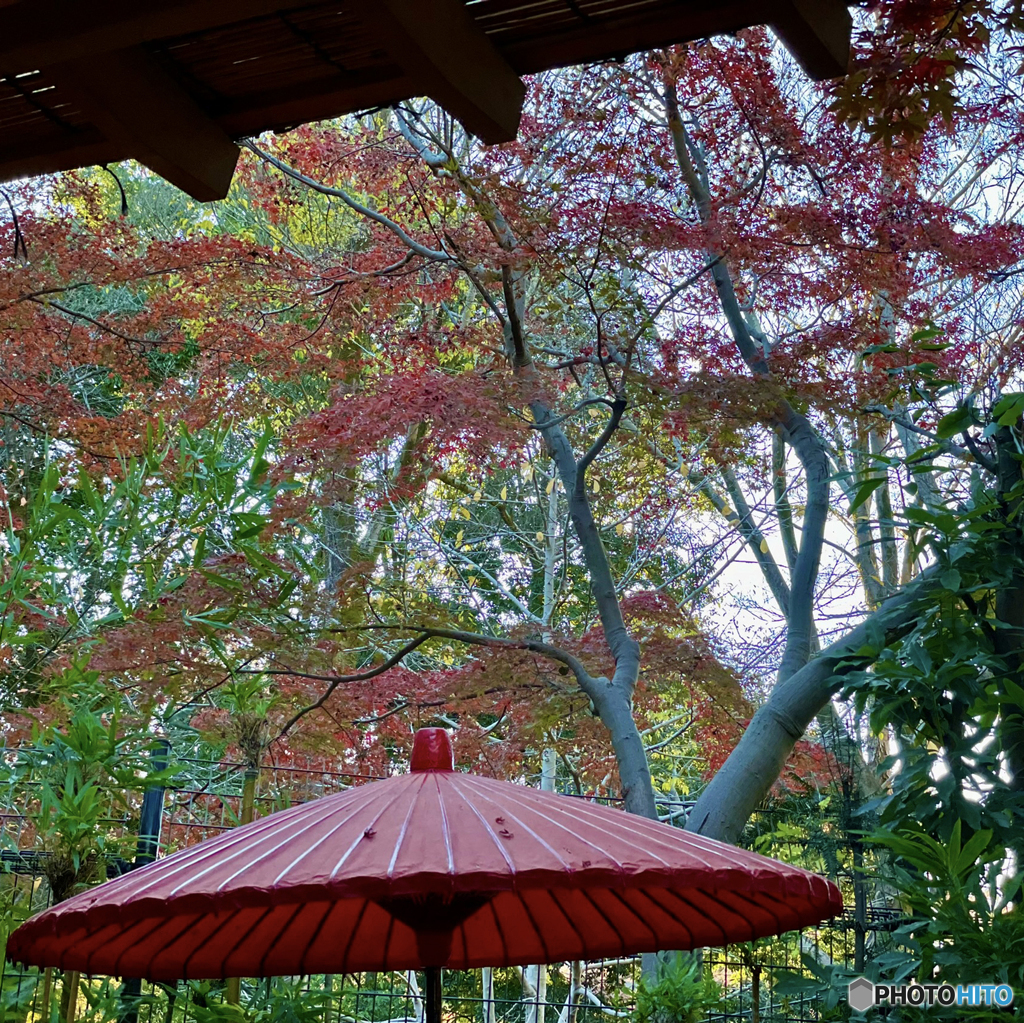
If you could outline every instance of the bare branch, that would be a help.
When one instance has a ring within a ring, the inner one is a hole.
[[[516,293],[517,285],[510,266],[503,264],[501,269],[503,290],[505,301],[508,333],[512,344],[511,360],[516,368],[524,368],[530,365],[532,359],[526,344],[522,318],[522,298]]]
[[[325,675],[305,672],[295,669],[238,669],[237,673],[252,674],[281,675],[329,683],[328,687],[316,701],[300,709],[287,721],[278,734],[277,739],[283,738],[304,716],[322,707],[339,686],[376,677],[396,666],[407,656],[430,639],[447,639],[468,644],[529,651],[565,665],[573,674],[580,688],[591,697],[598,682],[577,657],[549,643],[533,639],[514,640],[461,630],[430,627],[416,630],[419,634],[380,664],[366,671],[347,675]],[[410,627],[401,625],[376,627],[408,632]]]
[[[774,499],[788,569],[792,572],[798,555],[798,546],[795,532],[792,505],[789,499],[786,477],[786,444],[778,430],[773,432],[772,462]]]
[[[517,640],[490,636],[463,630],[454,630],[433,627],[423,630],[425,635],[431,638],[444,638],[469,644],[524,650],[539,654],[564,665],[572,672],[581,688],[590,695],[597,681],[578,658],[556,646],[540,640],[530,639]]]
[[[627,401],[623,398],[616,398],[611,404],[611,415],[604,429],[588,450],[578,462],[576,469],[576,487],[579,491],[585,486],[585,471],[611,439],[618,428],[627,406]]]
[[[340,685],[369,679],[377,676],[396,666],[410,653],[419,647],[430,637],[421,633],[381,664],[367,671],[345,676],[312,674],[290,669],[267,669],[243,671],[248,674],[283,675],[328,682],[328,688],[316,701],[300,710],[289,719],[278,734],[277,739],[283,738],[299,720],[307,714],[323,706],[329,698]]]
[[[597,404],[604,404],[614,409],[614,401],[604,398],[592,398],[583,401],[576,405],[573,410],[559,417],[546,420],[544,423],[530,423],[532,429],[541,430],[562,424],[570,419],[577,413],[587,407]]]
[[[325,185],[312,179],[286,164],[271,154],[262,150],[249,138],[240,143],[288,176],[323,194],[338,198],[355,212],[387,228],[415,253],[427,259],[442,262],[454,262],[454,257],[447,252],[427,247],[416,241],[396,222],[382,214],[360,203],[343,190]]]

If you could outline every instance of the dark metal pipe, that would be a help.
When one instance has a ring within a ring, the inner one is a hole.
[[[442,1009],[442,983],[441,970],[438,966],[425,969],[425,1014],[424,1023],[441,1023]]]
[[[131,869],[153,862],[157,857],[160,841],[165,788],[160,786],[148,788],[144,793],[141,810],[136,853]],[[141,995],[141,980],[137,978],[125,978],[120,997],[121,1001],[120,1023],[138,1023],[138,1008]],[[170,745],[164,738],[155,743],[151,755],[154,771],[164,771],[167,767]]]

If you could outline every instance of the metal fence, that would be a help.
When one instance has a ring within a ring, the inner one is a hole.
[[[257,1023],[372,1023],[422,1020],[422,974],[404,972],[242,981],[240,1007],[223,1003],[223,983],[184,982],[168,985],[60,975],[59,971],[21,971],[5,960],[0,966],[3,1023],[217,1023],[247,1019]],[[853,965],[857,943],[867,931],[883,933],[893,925],[887,917],[874,923],[861,912],[856,920],[852,912],[826,926],[755,943],[703,950],[703,970],[721,989],[721,998],[703,1012],[703,1021],[747,1020],[751,1023],[814,1023],[838,1017],[816,996],[794,993],[793,978]],[[543,984],[531,968],[445,973],[445,1019],[468,1023],[608,1023],[632,1015],[641,968],[640,956],[599,962],[554,964],[542,970]],[[187,786],[171,788],[158,796],[159,826],[147,825],[145,806],[110,813],[104,825],[134,844],[140,818],[144,827],[136,845],[136,863],[149,859],[158,834],[161,848],[171,852],[236,826],[242,816],[246,769],[243,765],[197,759],[179,761],[191,780]],[[4,934],[47,905],[46,851],[32,821],[30,793],[21,792],[18,806],[0,811],[0,926]],[[256,816],[373,780],[365,776],[335,771],[272,766],[261,769],[255,799]],[[125,855],[108,858],[107,876],[133,867]]]

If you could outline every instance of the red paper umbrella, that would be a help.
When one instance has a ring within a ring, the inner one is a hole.
[[[417,732],[410,772],[280,812],[162,859],[63,902],[23,924],[8,939],[8,956],[23,963],[158,980],[337,973],[398,969],[430,968],[428,1018],[439,1019],[439,970],[600,958],[668,948],[681,950],[748,940],[811,925],[842,911],[842,897],[834,884],[809,872],[735,847],[586,801],[453,771],[451,747],[443,729]]]

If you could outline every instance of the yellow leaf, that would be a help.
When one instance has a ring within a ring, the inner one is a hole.
[[[536,532],[536,538],[538,542],[543,542],[545,538],[545,534],[541,531]]]
[[[457,545],[462,542],[464,535],[464,531],[460,529],[457,535],[456,540]]]
[[[502,501],[506,501],[508,492],[507,487],[503,487],[500,494]]]
[[[766,554],[769,552],[769,547],[768,543],[766,539],[762,538],[760,545],[760,549],[761,553]]]
[[[600,482],[595,478],[592,482],[592,492],[596,494],[600,492]]]
[[[478,491],[474,492],[473,499],[475,501],[480,501],[482,497],[482,492],[478,490]]]
[[[600,414],[599,410],[593,406],[588,409],[588,415],[592,418],[597,418]]]
[[[551,494],[554,488],[555,484],[555,480],[551,479],[548,483],[546,487],[546,492],[549,496]]]
[[[734,513],[730,506],[726,505],[722,507],[722,513],[726,518],[730,518]]]
[[[624,527],[623,523],[618,523],[615,528],[616,535],[622,535],[624,531]]]
[[[459,508],[458,511],[465,520],[469,520],[471,518],[471,514],[467,508]]]
[[[477,576],[469,576],[467,580],[469,586],[474,587],[477,582]]]

